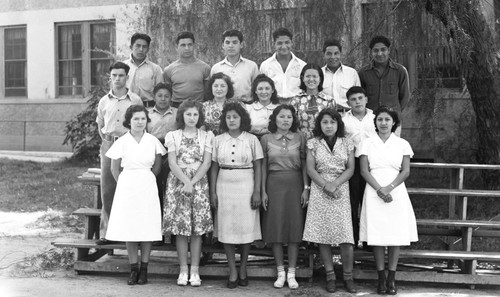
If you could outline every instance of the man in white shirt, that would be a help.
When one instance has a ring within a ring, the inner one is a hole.
[[[355,167],[353,175],[349,181],[350,196],[352,217],[352,221],[354,233],[355,246],[358,246],[359,234],[359,212],[361,208],[366,183],[360,173],[359,152],[359,146],[362,141],[373,136],[377,135],[375,130],[374,115],[372,110],[366,108],[367,98],[365,90],[359,86],[352,86],[347,92],[348,103],[351,110],[347,111],[343,117],[343,120],[347,137],[352,140],[355,147]]]
[[[347,101],[346,93],[352,86],[360,86],[360,80],[357,72],[355,69],[342,64],[341,57],[342,47],[340,41],[336,40],[325,40],[323,47],[324,58],[326,65],[322,68],[324,75],[323,92],[333,97],[337,105],[336,106],[337,109],[343,116],[350,108]]]
[[[273,40],[275,49],[275,53],[269,58],[262,62],[260,68],[260,72],[273,79],[280,102],[288,102],[300,92],[300,74],[302,69],[307,63],[296,57],[291,51],[293,44],[292,40],[293,36],[289,30],[285,28],[280,28],[273,32]]]
[[[224,31],[222,35],[222,47],[226,56],[223,60],[212,66],[210,76],[216,73],[221,72],[229,76],[233,82],[234,94],[233,98],[241,102],[252,102],[251,86],[253,81],[259,73],[258,67],[256,63],[241,56],[240,52],[244,45],[243,35],[240,31],[232,29]]]
[[[154,104],[153,88],[159,83],[163,82],[163,73],[160,66],[152,62],[147,58],[147,54],[149,51],[151,39],[147,34],[139,33],[132,34],[130,48],[132,52],[129,59],[128,59],[123,62],[130,67],[129,78],[127,81],[127,88],[132,92],[140,96],[143,101],[143,104],[147,107],[152,107]]]

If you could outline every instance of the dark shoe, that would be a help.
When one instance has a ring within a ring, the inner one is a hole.
[[[137,284],[142,285],[147,284],[148,281],[147,276],[147,269],[145,269],[141,268],[139,272],[139,276],[137,282]]]
[[[326,285],[326,291],[332,293],[336,291],[336,280],[332,279],[331,280],[327,280]]]
[[[248,278],[244,278],[246,279],[239,279],[238,281],[238,285],[240,286],[244,286],[242,287],[248,286]]]
[[[385,295],[387,291],[386,282],[386,277],[384,269],[379,271],[377,271],[378,275],[378,279],[377,294],[381,295]]]
[[[237,287],[239,282],[239,278],[238,278],[234,281],[232,281],[228,280],[227,284],[227,288],[232,289],[236,288]]]
[[[127,284],[130,285],[136,285],[138,280],[138,271],[136,270],[132,270],[134,271],[131,271]]]
[[[163,246],[164,244],[164,242],[162,241],[155,241],[151,244],[154,246]]]
[[[395,280],[388,280],[387,283],[387,288],[386,293],[389,295],[396,295],[397,293],[397,289],[395,284]]]
[[[357,293],[357,289],[356,288],[353,280],[351,279],[347,279],[349,280],[344,281],[344,285],[347,292],[352,293]]]

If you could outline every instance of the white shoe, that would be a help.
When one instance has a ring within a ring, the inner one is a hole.
[[[191,286],[195,287],[199,287],[201,285],[201,281],[200,277],[198,273],[192,273],[190,277],[189,281],[191,285]]]
[[[284,286],[286,279],[286,275],[284,271],[282,272],[278,272],[278,276],[276,281],[274,283],[274,287],[277,288],[282,288]]]
[[[177,281],[177,285],[182,286],[186,286],[188,283],[188,274],[186,273],[180,273],[178,278]]]
[[[295,278],[295,275],[288,275],[287,278],[288,287],[291,289],[296,289],[300,286],[299,285]]]

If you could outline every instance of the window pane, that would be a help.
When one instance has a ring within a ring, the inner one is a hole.
[[[60,95],[79,95],[83,94],[82,81],[82,61],[59,61],[59,85]]]
[[[115,53],[115,23],[102,23],[98,24],[91,24],[91,58],[108,58]]]
[[[26,59],[26,28],[14,28],[10,29],[5,29],[4,33],[5,35],[4,40],[5,38],[5,60],[22,59]]]
[[[82,46],[81,25],[65,25],[58,27],[58,31],[59,49],[58,53],[59,59],[77,59],[82,57]]]
[[[105,86],[108,84],[109,80],[109,68],[114,60],[107,59],[105,60],[95,60],[91,61],[91,83],[92,87],[97,86]]]
[[[26,73],[26,30],[25,26],[20,28],[6,28],[4,31],[4,63],[5,77],[4,81],[5,89],[5,96],[26,96],[26,80],[27,82]]]

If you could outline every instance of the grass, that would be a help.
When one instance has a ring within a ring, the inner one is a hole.
[[[59,210],[65,212],[71,212],[81,207],[87,207],[91,206],[91,200],[94,194],[92,187],[84,185],[76,178],[90,167],[95,167],[99,164],[91,164],[68,161],[49,163],[39,163],[27,161],[21,161],[4,159],[0,159],[0,175],[2,178],[0,181],[0,210],[4,211],[19,212],[24,212],[45,211],[49,209]]]

